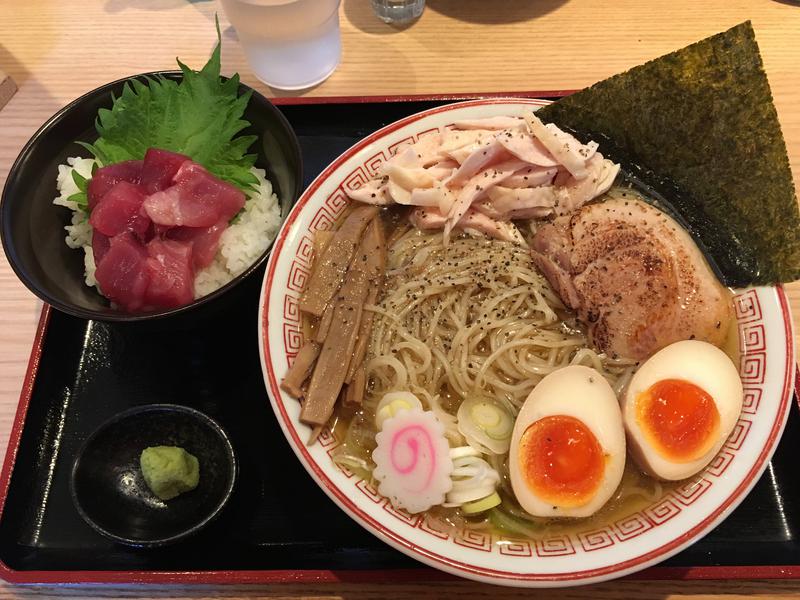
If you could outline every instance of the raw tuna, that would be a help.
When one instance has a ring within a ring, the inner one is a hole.
[[[110,248],[110,241],[109,237],[101,233],[95,229],[92,233],[92,241],[91,245],[96,266],[100,262]]]
[[[90,223],[95,230],[110,237],[117,235],[125,231],[131,231],[141,238],[145,236],[150,226],[150,219],[145,215],[141,214],[141,206],[146,197],[138,186],[125,181],[121,181],[108,191],[91,212]]]
[[[142,244],[129,231],[113,237],[110,242],[110,247],[98,264],[95,275],[103,294],[109,299],[129,312],[140,310],[144,305],[144,299],[150,277],[147,265],[148,253]]]
[[[165,189],[171,186],[174,178],[183,163],[190,160],[188,156],[157,148],[151,148],[146,151],[142,168],[140,184],[148,195]]]
[[[167,240],[154,239],[148,243],[147,248],[146,270],[149,276],[149,283],[145,295],[145,302],[149,307],[158,308],[171,308],[180,306],[190,303],[194,297],[194,276],[192,268],[192,247],[190,243]]]
[[[229,222],[244,206],[245,196],[239,189],[213,176],[200,165],[180,154],[151,147],[147,152],[143,161],[127,161],[99,169],[89,183],[90,221],[92,228],[92,246],[97,268],[96,277],[102,293],[122,309],[130,312],[179,307],[193,302],[195,271],[210,266],[219,250],[221,237]]]
[[[191,244],[192,250],[193,262],[195,269],[201,269],[211,264],[219,248],[221,235],[227,227],[227,221],[222,221],[208,228],[177,227],[170,230],[167,235],[168,239],[189,243]]]
[[[139,184],[142,169],[143,161],[131,160],[114,164],[98,169],[89,181],[87,189],[88,205],[89,211],[93,210],[104,195],[120,181],[125,181],[134,184]]]
[[[210,227],[223,220],[227,222],[244,206],[245,198],[244,193],[234,186],[218,179],[209,173],[197,163],[185,162],[178,171],[174,179],[175,185],[147,197],[142,206],[151,220],[159,225],[199,227]]]

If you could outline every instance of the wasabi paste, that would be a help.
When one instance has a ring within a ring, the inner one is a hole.
[[[199,463],[197,458],[182,448],[171,446],[147,447],[140,455],[140,465],[145,481],[152,492],[162,500],[169,500],[181,494],[192,490],[197,487],[199,480]]]

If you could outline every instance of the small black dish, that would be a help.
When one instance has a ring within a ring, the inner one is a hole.
[[[152,547],[176,542],[198,531],[216,517],[231,496],[236,476],[236,461],[232,446],[225,431],[212,419],[199,411],[183,406],[167,404],[154,404],[133,408],[114,416],[90,435],[80,450],[73,467],[70,485],[73,502],[83,519],[98,532],[122,544]],[[168,501],[162,501],[147,488],[139,464],[140,453],[148,446],[180,446],[199,459],[200,479],[197,488]]]
[[[268,257],[272,245],[245,271],[223,287],[187,305],[172,309],[140,314],[125,313],[112,307],[107,299],[84,283],[83,251],[70,249],[65,243],[64,227],[70,223],[72,211],[55,205],[57,167],[72,156],[88,156],[88,152],[75,142],[93,142],[98,138],[94,126],[99,109],[111,107],[112,95],[119,97],[125,84],[135,79],[158,76],[180,81],[181,71],[159,71],[126,78],[104,85],[76,99],[54,115],[31,137],[10,169],[3,192],[0,207],[0,237],[8,260],[20,280],[42,300],[60,310],[81,318],[106,321],[139,322],[189,313],[191,319],[199,312],[213,312],[215,308],[196,311],[196,307],[220,304],[216,301],[253,274]],[[281,202],[281,219],[285,218],[302,190],[302,164],[297,137],[283,114],[266,98],[244,84],[239,85],[239,95],[251,91],[252,95],[243,117],[252,124],[240,134],[258,136],[249,151],[257,154],[256,166],[265,169]]]

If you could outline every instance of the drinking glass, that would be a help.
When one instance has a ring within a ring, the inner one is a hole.
[[[374,11],[379,18],[387,23],[395,23],[400,24],[409,22],[419,17],[422,13],[425,7],[425,0],[371,0]]]
[[[341,42],[339,26],[339,0],[221,0],[224,10],[230,22],[236,30],[250,66],[257,78],[272,87],[289,90],[301,89],[313,86],[323,81],[333,73],[339,63],[341,55]]]

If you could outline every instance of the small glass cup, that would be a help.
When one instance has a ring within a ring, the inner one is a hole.
[[[374,12],[378,17],[386,23],[395,24],[404,24],[420,17],[425,7],[425,0],[371,0]]]
[[[339,0],[222,0],[222,4],[229,20],[236,30],[250,66],[257,78],[271,87],[288,90],[304,89],[319,84],[330,76],[339,64],[341,55],[341,42],[339,24]]]

